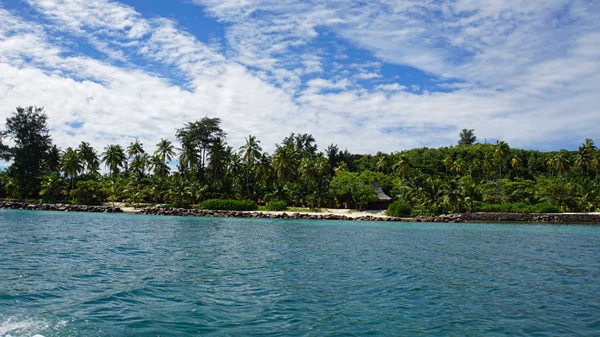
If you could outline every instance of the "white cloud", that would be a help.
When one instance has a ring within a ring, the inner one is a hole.
[[[100,149],[112,141],[124,144],[139,136],[149,149],[162,137],[173,138],[176,127],[207,115],[221,118],[231,144],[239,147],[248,134],[256,135],[268,151],[289,132],[309,132],[315,136],[322,148],[333,141],[354,152],[392,151],[411,147],[455,144],[460,128],[474,128],[479,139],[504,139],[514,146],[548,147],[548,143],[600,136],[596,126],[600,120],[600,47],[599,9],[586,1],[568,3],[556,0],[526,2],[513,0],[501,2],[458,1],[448,5],[425,1],[329,1],[221,0],[198,1],[208,13],[226,25],[226,45],[221,53],[179,28],[173,19],[143,17],[132,7],[106,0],[30,0],[26,1],[51,23],[35,23],[19,16],[19,12],[0,9],[0,116],[4,120],[17,105],[46,106],[56,142],[61,146],[74,146],[84,139]],[[442,79],[457,78],[459,83],[439,83],[451,92],[428,92],[415,83],[392,83],[382,70],[383,62],[417,67]],[[345,48],[315,42],[326,33],[329,40],[340,39],[377,56],[369,63],[344,49],[343,54],[353,63],[330,62]],[[70,35],[85,39],[107,57],[99,58],[80,54],[68,41]],[[75,120],[84,124],[80,129],[67,125]],[[363,79],[373,85],[362,87]]]

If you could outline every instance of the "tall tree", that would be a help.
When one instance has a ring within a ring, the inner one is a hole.
[[[112,176],[120,173],[120,169],[124,168],[127,158],[124,149],[118,144],[113,144],[106,146],[104,153],[102,155],[102,161],[109,169],[110,175]]]
[[[246,143],[240,149],[240,154],[246,166],[246,184],[248,197],[250,194],[250,185],[249,181],[250,171],[252,171],[256,162],[260,159],[262,149],[260,146],[260,141],[256,139],[256,137],[249,135],[246,139]]]
[[[44,171],[46,170],[45,163],[52,146],[52,143],[47,124],[47,116],[42,108],[30,106],[26,108],[18,107],[11,117],[6,119],[6,130],[2,133],[11,138],[14,143],[12,148],[3,147],[5,151],[5,157],[13,160],[10,170],[10,174],[14,180],[18,190],[27,199],[31,194],[38,195],[40,187],[40,182]]]
[[[293,146],[289,145],[277,148],[273,157],[273,165],[275,169],[277,175],[280,180],[285,181],[289,181],[294,175],[296,171],[298,162],[297,158],[297,154]]]
[[[473,145],[477,139],[477,138],[474,133],[474,129],[464,129],[460,132],[459,136],[460,138],[458,144],[461,145]]]
[[[130,143],[130,144],[127,148],[127,153],[129,158],[131,158],[145,153],[145,151],[143,147],[143,143],[138,139],[136,138],[134,142]]]
[[[53,145],[50,149],[47,157],[45,165],[49,172],[52,173],[58,173],[60,172],[61,160],[61,150],[55,145]]]
[[[221,120],[218,118],[213,118],[205,117],[198,121],[188,123],[182,128],[177,130],[176,136],[182,145],[182,149],[187,149],[188,153],[194,152],[198,153],[198,171],[203,175],[206,166],[209,149],[218,141],[224,141],[226,134],[220,127]]]
[[[498,161],[500,173],[501,176],[502,174],[502,164],[504,160],[508,154],[510,150],[509,146],[506,142],[502,141],[497,141],[497,142],[494,153],[495,156]]]
[[[74,188],[74,179],[83,171],[83,167],[82,159],[79,153],[74,149],[69,147],[65,151],[62,157],[62,165],[63,171],[66,176],[70,178],[71,182],[71,194]]]
[[[165,163],[170,162],[175,154],[175,149],[171,141],[170,141],[166,139],[161,139],[159,143],[157,145],[157,149],[154,153],[154,155],[159,157],[161,161]]]
[[[100,169],[100,160],[97,151],[87,142],[82,141],[78,147],[77,151],[78,151],[84,164],[88,174],[92,174],[95,175],[99,173]]]

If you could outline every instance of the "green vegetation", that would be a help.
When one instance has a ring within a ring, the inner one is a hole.
[[[286,211],[287,209],[287,205],[285,202],[279,201],[272,201],[266,204],[266,210],[271,211]]]
[[[214,199],[210,199],[201,203],[198,207],[199,209],[208,210],[219,210],[242,211],[254,211],[258,210],[258,206],[255,202],[248,200],[228,200]]]
[[[410,205],[404,202],[397,201],[393,201],[389,206],[386,212],[385,211],[386,215],[396,217],[408,217],[412,214],[412,209]]]
[[[128,144],[109,144],[99,151],[86,142],[63,150],[53,144],[43,108],[18,108],[7,119],[4,129],[0,134],[0,156],[11,165],[0,173],[0,198],[85,204],[95,204],[108,201],[132,204],[153,203],[176,207],[205,207],[211,209],[225,209],[256,208],[256,202],[265,201],[270,209],[281,209],[282,205],[289,211],[325,208],[367,208],[379,199],[372,183],[376,179],[384,192],[403,205],[399,210],[405,214],[408,205],[413,215],[476,211],[519,212],[596,211],[600,205],[600,152],[591,139],[586,139],[576,151],[544,152],[511,148],[504,140],[489,144],[476,143],[475,130],[465,129],[460,132],[456,146],[437,148],[420,148],[398,152],[369,155],[352,154],[333,144],[320,152],[311,134],[291,134],[278,143],[272,155],[263,151],[260,140],[250,134],[238,150],[228,145],[219,118],[206,118],[187,123],[175,132],[175,143],[167,139],[161,139],[153,153],[146,152],[143,143],[137,139]],[[229,200],[252,200],[240,204]]]

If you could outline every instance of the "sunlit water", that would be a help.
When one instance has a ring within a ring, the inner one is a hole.
[[[373,223],[152,217],[148,216],[14,211],[0,211],[0,336],[157,336],[206,335],[223,336],[277,335],[288,336],[522,335],[551,336],[600,335],[600,226],[550,225]]]

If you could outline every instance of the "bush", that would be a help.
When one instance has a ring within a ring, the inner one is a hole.
[[[184,209],[190,209],[192,208],[190,204],[186,202],[176,201],[165,205],[165,208],[169,208]]]
[[[493,204],[482,202],[476,202],[474,206],[473,210],[477,212],[483,212],[516,213],[559,213],[561,209],[547,202],[544,202],[533,205],[528,205],[524,203],[520,202],[511,203]]]
[[[272,201],[268,203],[267,202],[266,209],[269,211],[283,211],[287,210],[287,206],[285,202],[281,201]]]
[[[388,207],[387,212],[386,210],[386,215],[396,217],[407,217],[411,215],[412,211],[412,209],[410,205],[406,203],[403,203],[399,201],[393,201]]]
[[[535,213],[560,213],[560,209],[558,207],[547,202],[543,202],[532,206],[533,209]]]
[[[244,211],[254,211],[258,210],[258,206],[255,202],[248,200],[230,200],[214,199],[210,199],[201,203],[197,208],[204,210],[221,210]]]

